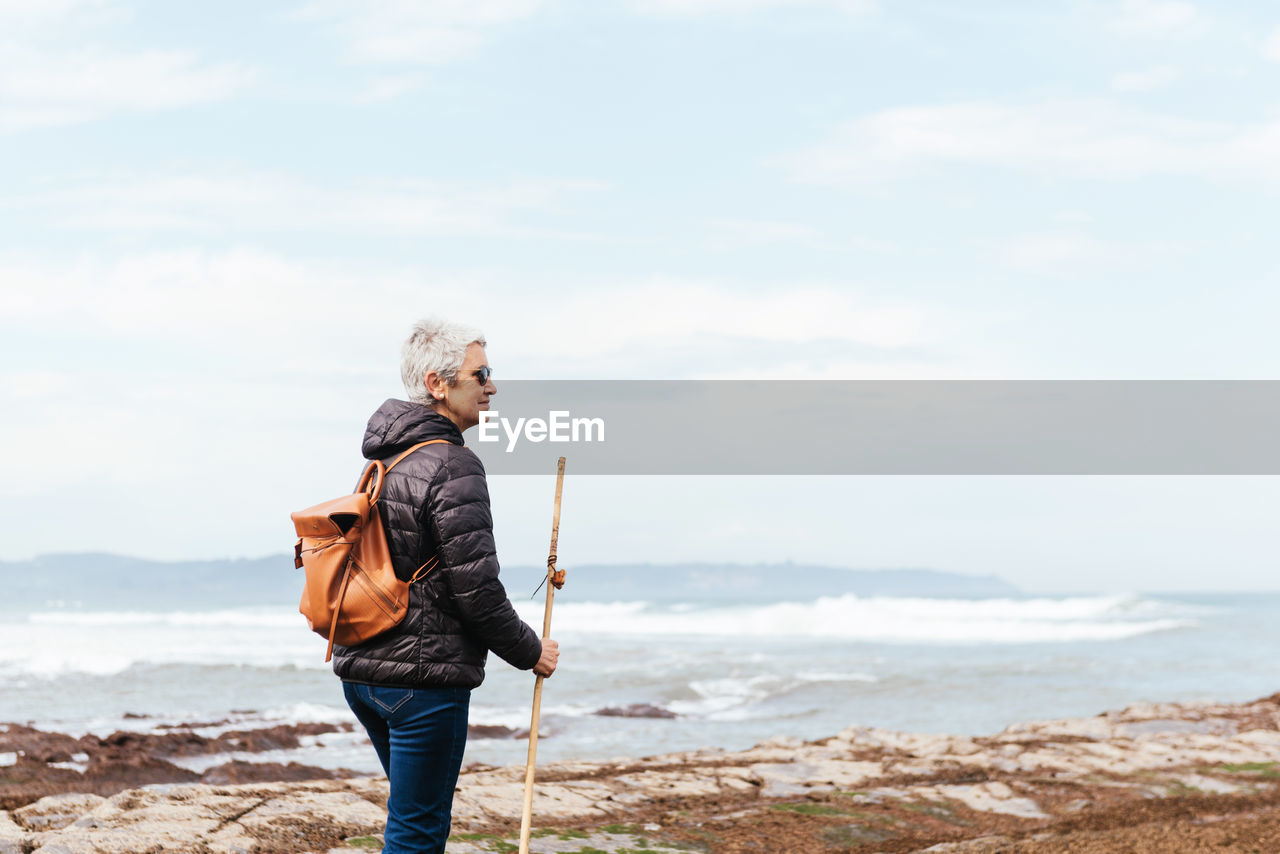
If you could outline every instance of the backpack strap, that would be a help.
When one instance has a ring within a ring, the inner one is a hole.
[[[325,662],[332,660],[332,653],[338,620],[341,613],[341,609],[352,573],[349,568],[344,572],[336,606],[333,610],[333,614],[330,626]]]
[[[407,584],[412,585],[435,569],[439,562],[439,554],[434,555],[425,563],[417,569]]]
[[[394,467],[415,451],[427,445],[442,443],[454,444],[448,439],[435,439],[416,444],[400,454],[390,465],[383,465],[380,460],[370,461],[364,468],[355,488],[355,492],[365,491],[372,488],[371,503],[376,501],[381,492],[383,479]],[[371,483],[376,471],[377,477],[376,483]]]
[[[382,480],[397,465],[417,450],[428,445],[441,443],[454,444],[449,439],[433,439],[416,444],[405,451],[393,460],[390,465],[386,465],[381,474]],[[429,560],[417,569],[407,583],[411,585],[415,583],[435,569],[439,562],[439,555],[435,554]],[[378,466],[380,461],[372,461],[369,466]],[[381,481],[380,479],[378,493],[380,494]]]
[[[390,465],[386,466],[386,473],[388,473],[398,464],[415,451],[427,445],[442,443],[453,444],[449,439],[433,439],[415,445],[405,451],[394,460]]]

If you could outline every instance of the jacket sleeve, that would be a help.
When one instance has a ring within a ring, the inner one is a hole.
[[[485,472],[479,458],[467,448],[457,448],[449,453],[428,490],[427,518],[439,545],[440,563],[464,628],[505,661],[520,669],[530,670],[540,658],[542,645],[539,636],[515,611],[498,576],[499,569],[492,529],[492,519]]]

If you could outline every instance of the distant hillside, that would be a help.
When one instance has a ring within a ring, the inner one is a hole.
[[[292,554],[253,559],[231,559],[169,563],[101,553],[43,555],[26,562],[0,563],[0,584],[5,592],[0,609],[40,607],[49,602],[91,610],[158,610],[183,609],[200,610],[251,605],[296,605],[302,586],[301,570],[294,570]]]
[[[301,570],[294,570],[292,554],[253,559],[219,560],[165,563],[115,555],[90,553],[48,555],[24,562],[0,562],[0,610],[24,610],[49,606],[99,610],[199,610],[254,605],[295,606],[302,586]],[[996,576],[969,576],[924,569],[860,570],[790,564],[755,565],[691,564],[562,565],[569,577],[561,601],[734,602],[808,601],[823,596],[843,595],[986,598],[1021,595],[1019,590]],[[545,568],[524,566],[503,568],[502,577],[512,599],[529,598],[542,579]]]

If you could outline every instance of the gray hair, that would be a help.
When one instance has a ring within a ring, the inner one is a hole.
[[[417,322],[402,348],[401,375],[406,392],[410,400],[416,403],[427,404],[434,402],[425,385],[424,378],[427,373],[435,371],[451,386],[455,384],[469,345],[475,343],[486,347],[486,341],[478,329],[432,317]]]

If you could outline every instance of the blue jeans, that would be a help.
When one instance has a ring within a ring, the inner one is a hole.
[[[343,682],[346,700],[368,734],[391,784],[383,854],[443,854],[450,829],[452,801],[466,742],[470,691],[464,688],[400,688]]]

